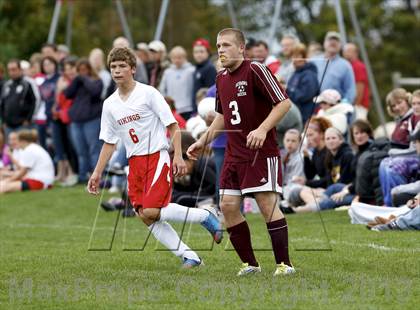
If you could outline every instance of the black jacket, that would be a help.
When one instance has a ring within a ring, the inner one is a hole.
[[[327,156],[326,161],[326,165],[328,172],[328,177],[327,184],[328,186],[336,183],[349,184],[353,182],[355,176],[353,167],[353,163],[354,155],[351,148],[348,144],[344,142],[340,147],[334,157],[330,152]]]
[[[36,103],[36,99],[31,86],[30,83],[23,78],[18,78],[20,79],[7,81],[3,86],[0,99],[0,117],[3,123],[12,128],[22,126],[25,121],[31,122]]]
[[[388,157],[388,152],[391,147],[391,143],[385,137],[374,141],[367,151],[364,152],[359,158],[356,173],[355,193],[359,196],[359,202],[379,205],[383,205],[383,196],[379,178],[379,169],[380,163],[384,158]]]
[[[210,60],[209,58],[208,60],[207,60],[200,64],[196,64],[196,69],[194,73],[193,96],[193,105],[196,109],[197,104],[195,99],[197,91],[202,88],[208,88],[215,84],[215,80],[216,78],[217,72],[214,66]]]
[[[349,192],[352,194],[356,194],[355,190],[356,186],[357,178],[357,168],[359,164],[359,159],[363,153],[367,151],[372,144],[373,142],[372,140],[368,140],[365,144],[359,147],[358,146],[358,150],[353,160],[352,167],[353,171],[354,179],[353,183],[349,186]]]
[[[319,187],[326,188],[327,186],[328,178],[327,169],[325,165],[325,161],[328,150],[324,147],[321,151],[315,149],[311,160],[309,157],[304,156],[304,170],[307,181],[306,180],[306,185],[310,187],[315,188]],[[314,179],[316,175],[320,179]]]
[[[181,184],[174,182],[174,191],[186,193],[190,194],[194,196],[214,196],[216,189],[216,181],[215,165],[213,159],[209,158],[206,165],[206,157],[198,159],[200,160],[195,161],[192,173],[189,176],[189,182],[186,184]]]

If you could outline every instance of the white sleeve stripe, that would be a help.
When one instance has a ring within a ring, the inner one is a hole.
[[[273,89],[278,97],[280,101],[284,100],[285,98],[281,90],[276,82],[268,71],[264,65],[258,63],[256,64],[260,67],[269,83],[270,83]]]
[[[267,91],[273,101],[277,101],[278,100],[278,97],[277,100],[274,97],[273,99],[272,93],[271,93],[263,79],[262,79],[257,71],[251,66],[251,70],[255,72],[256,76],[260,79],[261,83],[263,84]]]
[[[260,68],[260,72],[259,72],[251,66],[252,69],[256,74],[263,84],[273,101],[277,102],[281,101],[281,100],[278,93],[274,90],[271,84],[269,85],[267,85],[267,79],[264,73]],[[261,74],[262,73],[265,77],[265,79],[264,79],[260,76]],[[277,98],[273,98],[272,94],[273,92],[276,97]]]
[[[266,67],[267,66],[261,65],[263,64],[258,64],[261,68],[267,79],[269,81],[272,86],[274,91],[276,91],[278,96],[280,100],[284,100],[286,99],[284,95],[279,87],[277,83],[272,76]]]
[[[272,89],[280,101],[284,100],[286,99],[282,93],[282,92],[277,83],[276,82],[267,70],[263,65],[257,62],[252,62],[252,64],[256,64],[260,69],[271,86]]]

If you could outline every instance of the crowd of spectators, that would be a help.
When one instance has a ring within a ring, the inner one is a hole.
[[[358,56],[358,48],[353,42],[342,46],[340,34],[334,31],[328,31],[322,45],[315,42],[302,43],[295,35],[285,35],[280,39],[281,56],[272,55],[266,41],[249,39],[245,49],[246,58],[262,63],[275,75],[293,103],[291,109],[276,128],[282,157],[284,192],[281,207],[285,212],[311,212],[359,204],[394,207],[405,205],[420,192],[420,140],[420,89],[411,93],[401,88],[390,90],[386,98],[387,111],[394,120],[391,136],[378,138],[368,120],[370,98],[368,79],[365,66]],[[0,176],[0,193],[22,190],[38,190],[56,186],[72,186],[78,183],[85,184],[98,158],[102,143],[99,139],[100,121],[103,100],[115,91],[115,84],[105,63],[106,51],[94,47],[86,58],[73,56],[65,45],[45,44],[27,60],[10,59],[5,66],[0,63]],[[190,58],[185,47],[175,46],[169,50],[162,41],[142,42],[136,45],[137,64],[135,79],[158,89],[168,102],[181,128],[185,128],[183,135],[183,151],[202,134],[215,117],[216,76],[221,67],[214,49],[208,40],[200,38],[192,42]],[[227,135],[221,134],[208,148],[200,161],[187,161],[188,175],[175,180],[173,201],[193,207],[205,203],[218,204],[218,179],[223,161]],[[121,171],[126,164],[125,149],[119,144],[110,163],[109,171]],[[125,191],[123,173],[114,173],[112,178],[102,184],[113,192]],[[112,47],[129,47],[129,41],[122,36],[114,40]],[[364,210],[357,205],[358,216]],[[357,212],[350,208],[351,215]]]

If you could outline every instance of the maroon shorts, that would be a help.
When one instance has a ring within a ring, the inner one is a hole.
[[[135,209],[142,208],[159,208],[166,207],[171,200],[172,180],[170,157],[167,151],[161,151],[152,154],[141,156],[133,156],[129,158],[129,172],[127,180],[128,182],[128,195],[132,204]]]
[[[256,160],[253,164],[252,162],[238,163],[224,163],[221,174],[220,181],[220,195],[233,195],[237,196],[259,192],[276,192],[281,193],[282,176],[281,171],[280,156]]]

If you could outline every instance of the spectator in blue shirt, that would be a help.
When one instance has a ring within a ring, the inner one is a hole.
[[[311,59],[317,67],[318,71],[318,80],[320,84],[320,90],[321,92],[326,89],[336,89],[340,94],[343,101],[353,104],[356,94],[356,84],[353,70],[350,63],[339,55],[341,49],[340,34],[330,30],[326,35],[324,42],[324,46],[325,52],[323,56],[324,57]],[[323,76],[325,71],[325,76]]]

